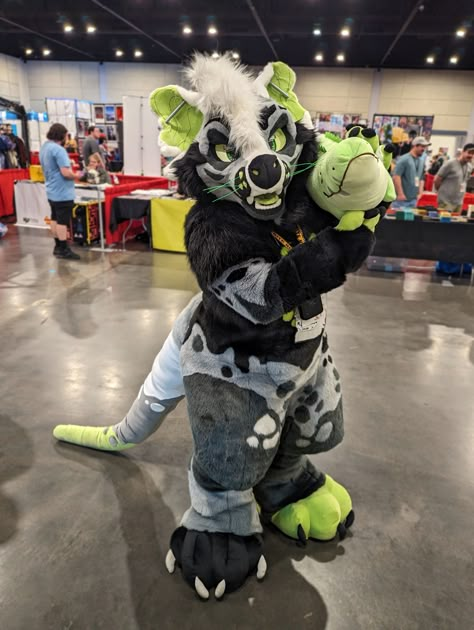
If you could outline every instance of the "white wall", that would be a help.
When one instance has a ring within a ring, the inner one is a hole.
[[[384,70],[378,73],[371,69],[327,68],[295,68],[297,75],[296,91],[303,105],[312,113],[328,111],[338,113],[355,113],[366,117],[372,109],[378,113],[396,114],[435,115],[435,130],[467,131],[470,138],[474,133],[474,72],[447,70]],[[124,96],[148,96],[153,89],[168,84],[183,84],[183,79],[180,65],[111,62],[111,63],[35,61],[24,62],[0,54],[0,94],[22,102],[28,108],[44,111],[46,97],[63,97],[84,99],[96,102],[121,102]]]
[[[0,54],[0,96],[23,104],[27,110],[30,106],[30,101],[28,85],[28,79],[26,69],[26,65],[19,59],[5,55]]]

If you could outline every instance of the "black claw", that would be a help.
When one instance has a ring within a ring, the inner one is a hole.
[[[355,514],[353,510],[351,510],[345,520],[345,525],[346,529],[348,529],[353,525],[355,518]]]
[[[376,134],[375,130],[370,128],[368,128],[362,130],[362,134],[364,137],[369,138],[374,137]]]
[[[345,539],[347,533],[346,526],[343,524],[345,523],[340,523],[337,528],[337,533],[338,531],[339,538],[341,541]]]
[[[353,127],[349,132],[349,137],[354,137],[358,136],[360,131],[360,127]]]
[[[369,210],[368,210],[364,212],[364,217],[365,219],[369,219],[373,218],[379,214],[379,212],[378,208],[373,209]]]
[[[393,153],[395,149],[394,145],[391,143],[389,143],[384,146],[384,151],[388,153]]]
[[[306,546],[307,542],[307,539],[303,528],[301,524],[299,524],[297,529],[297,533],[299,541],[303,546]]]

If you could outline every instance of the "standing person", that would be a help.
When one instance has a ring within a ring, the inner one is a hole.
[[[422,179],[424,172],[424,161],[422,157],[430,143],[422,136],[418,136],[413,140],[410,152],[402,156],[397,160],[393,178],[395,188],[397,195],[396,201],[392,203],[392,208],[415,208],[418,196],[421,192],[422,188]]]
[[[50,229],[56,243],[53,252],[56,257],[74,260],[79,260],[80,256],[71,250],[67,242],[67,228],[70,223],[75,197],[74,181],[80,177],[73,172],[70,163],[70,159],[64,147],[68,130],[61,123],[54,123],[47,133],[47,140],[40,149],[40,162],[44,173],[47,197],[51,208],[51,218]]]
[[[65,147],[65,148],[68,153],[77,153],[78,148],[77,143],[75,139],[70,132],[69,134],[68,132]]]
[[[93,125],[88,128],[88,135],[84,142],[82,153],[82,158],[84,163],[84,167],[88,167],[88,162],[91,155],[100,151],[99,148],[99,140],[101,133],[99,127]]]
[[[468,143],[463,148],[462,152],[459,156],[444,163],[436,175],[434,182],[434,186],[438,194],[438,207],[446,210],[450,212],[461,211],[468,180],[472,171],[472,161],[474,157],[474,143]]]

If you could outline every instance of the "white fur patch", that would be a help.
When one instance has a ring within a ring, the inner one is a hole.
[[[252,437],[248,437],[247,440],[246,439],[248,445],[253,448],[258,448],[259,444],[258,438],[254,436],[250,436]]]
[[[263,442],[263,448],[267,450],[273,448],[278,442],[280,435],[278,431],[272,438],[266,438]]]
[[[330,422],[325,422],[320,428],[315,438],[316,441],[321,442],[325,442],[329,437],[330,436],[333,429],[333,424]]]
[[[274,420],[270,415],[266,414],[266,415],[260,418],[256,423],[254,427],[255,433],[262,435],[269,435],[273,433],[277,429],[276,424]]]
[[[198,107],[203,113],[206,119],[213,117],[223,117],[229,122],[230,136],[230,143],[237,148],[244,155],[252,151],[268,151],[267,145],[258,123],[260,115],[261,101],[254,84],[254,79],[244,66],[232,60],[230,52],[215,60],[207,55],[197,53],[191,65],[186,71],[186,76],[193,87],[199,95]]]

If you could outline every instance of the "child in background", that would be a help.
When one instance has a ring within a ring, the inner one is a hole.
[[[111,184],[110,176],[106,170],[101,155],[96,152],[89,157],[89,162],[84,174],[81,178],[81,181],[86,181],[87,183],[96,185],[101,184]]]

